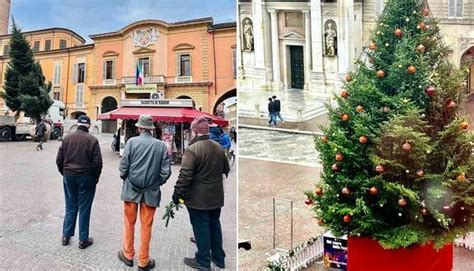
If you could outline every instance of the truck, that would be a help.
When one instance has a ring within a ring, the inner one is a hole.
[[[35,131],[36,123],[28,117],[20,117],[17,121],[13,115],[6,114],[0,117],[0,141],[3,142],[13,140],[24,140],[27,136],[35,137]],[[57,138],[61,136],[63,131],[64,112],[65,106],[61,101],[54,100],[53,104],[49,109],[45,117],[47,121],[47,133],[50,134],[52,139]]]

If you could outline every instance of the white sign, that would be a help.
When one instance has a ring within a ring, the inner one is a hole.
[[[130,32],[130,37],[131,37],[134,44],[137,47],[145,48],[155,43],[158,39],[158,33],[155,28],[156,27],[149,27],[151,28],[141,29],[137,29],[131,33]]]
[[[121,106],[124,107],[188,107],[192,108],[193,104],[191,99],[150,99],[140,100],[134,99],[131,99],[127,100],[122,100],[121,102]]]
[[[126,93],[147,93],[156,92],[157,90],[157,85],[155,84],[146,84],[144,85],[126,85],[125,88]]]

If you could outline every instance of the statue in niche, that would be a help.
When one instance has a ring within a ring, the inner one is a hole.
[[[244,51],[248,51],[250,52],[254,50],[254,41],[253,30],[253,26],[252,22],[250,18],[245,18],[243,21],[243,49]]]
[[[336,29],[335,31],[336,26],[335,22],[332,20],[328,20],[325,24],[325,29],[324,33],[325,41],[325,55],[328,56],[336,56],[337,54],[337,34]]]

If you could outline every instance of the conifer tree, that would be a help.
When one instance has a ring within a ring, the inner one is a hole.
[[[10,58],[5,75],[4,92],[0,92],[0,96],[4,99],[7,106],[18,115],[22,112],[27,116],[39,121],[43,115],[45,115],[53,102],[49,95],[51,88],[51,82],[46,83],[40,64],[34,59],[32,50],[29,43],[23,35],[20,29],[13,20],[12,32],[9,47],[10,47],[9,56]]]
[[[328,107],[330,123],[324,130],[324,136],[315,139],[322,163],[321,181],[317,183],[315,191],[307,191],[307,202],[314,211],[319,223],[337,235],[367,236],[376,239],[383,247],[393,249],[433,241],[438,248],[473,229],[472,217],[474,202],[474,164],[471,154],[474,137],[468,131],[469,123],[459,112],[463,102],[465,90],[465,71],[455,69],[448,59],[448,51],[442,40],[437,21],[432,16],[425,0],[389,0],[372,33],[364,57],[356,61],[356,70],[348,73],[335,107]]]

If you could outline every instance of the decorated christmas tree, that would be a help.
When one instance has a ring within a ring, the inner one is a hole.
[[[315,190],[306,192],[308,198],[306,202],[314,210],[318,223],[338,236],[345,234],[374,238],[385,248],[394,249],[432,241],[438,248],[458,237],[473,229],[472,216],[474,203],[474,169],[472,156],[473,138],[466,118],[460,115],[465,89],[465,71],[456,69],[450,62],[447,46],[443,44],[437,21],[432,16],[425,0],[389,0],[384,11],[378,19],[363,57],[355,62],[356,70],[346,76],[343,89],[336,98],[338,106],[328,107],[330,124],[323,129],[325,135],[315,140],[322,164],[321,179],[316,185]]]

